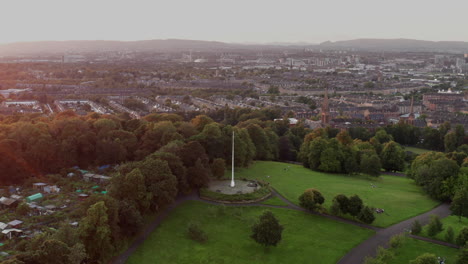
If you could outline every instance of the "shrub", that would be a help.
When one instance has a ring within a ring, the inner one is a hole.
[[[464,246],[466,247],[461,248],[458,256],[456,264],[464,264],[468,263],[468,246]]]
[[[432,215],[431,218],[431,220],[428,227],[428,231],[427,232],[429,236],[434,236],[443,230],[443,226],[441,222],[440,221],[439,217],[435,215]]]
[[[389,242],[390,247],[395,249],[401,247],[403,243],[405,238],[404,234],[400,234],[392,236]]]
[[[359,220],[367,224],[371,224],[375,219],[374,213],[372,209],[367,206],[364,206],[361,211],[358,216],[357,216]]]
[[[464,227],[460,232],[456,239],[456,243],[461,246],[465,246],[467,244],[468,240],[468,227]]]
[[[350,197],[348,201],[348,206],[347,210],[351,215],[355,217],[356,216],[360,213],[363,207],[363,203],[361,199],[358,195],[354,195]]]
[[[437,258],[436,255],[428,253],[426,253],[419,256],[414,260],[411,261],[410,264],[437,264],[439,263]]]
[[[333,201],[333,202],[330,208],[330,213],[334,215],[339,215],[340,213],[340,205],[338,201],[334,200]]]
[[[306,209],[311,211],[315,211],[320,208],[324,201],[323,195],[317,190],[315,189],[308,189],[299,197],[300,205],[300,206]]]
[[[448,242],[453,242],[454,240],[454,232],[452,227],[450,225],[447,229],[445,236],[445,240]]]
[[[422,227],[419,221],[417,220],[415,220],[412,225],[411,232],[411,233],[416,235],[420,233],[422,231]]]
[[[205,243],[208,239],[208,238],[205,232],[201,229],[199,225],[195,223],[189,223],[187,230],[188,237],[193,240],[200,243]]]
[[[29,213],[31,209],[30,208],[27,204],[23,202],[24,203],[19,204],[17,208],[16,209],[16,214],[17,214],[21,216],[25,216]]]
[[[335,202],[339,205],[340,212],[344,214],[348,213],[348,208],[349,200],[345,195],[341,194],[340,194],[336,196],[335,197],[333,200]]]

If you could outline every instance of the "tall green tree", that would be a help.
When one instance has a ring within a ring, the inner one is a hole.
[[[276,218],[271,211],[265,211],[260,217],[258,222],[252,226],[252,233],[251,238],[255,240],[258,243],[266,247],[271,246],[275,246],[281,241],[282,237],[282,233],[284,228],[279,222]]]
[[[80,224],[80,234],[88,255],[92,260],[102,261],[112,254],[114,249],[111,243],[111,231],[108,220],[107,209],[103,201],[101,201],[91,206],[88,210],[86,215],[83,219]]]

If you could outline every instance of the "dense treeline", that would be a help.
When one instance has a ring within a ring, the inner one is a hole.
[[[65,176],[71,167],[92,168],[105,164],[120,164],[108,187],[108,195],[93,195],[80,204],[72,214],[81,219],[78,229],[70,228],[67,222],[57,231],[47,231],[29,241],[25,240],[14,247],[21,252],[14,260],[20,263],[59,263],[103,262],[125,246],[125,238],[136,234],[142,225],[144,215],[156,213],[173,202],[177,195],[206,185],[212,176],[221,177],[231,156],[231,139],[234,131],[236,146],[235,158],[236,166],[247,166],[255,159],[270,160],[294,158],[308,129],[301,125],[291,128],[287,120],[274,122],[269,118],[275,118],[270,111],[246,111],[230,112],[240,117],[244,115],[257,116],[256,119],[231,119],[237,126],[217,122],[205,115],[199,115],[189,120],[174,114],[152,114],[140,120],[120,118],[116,116],[91,114],[84,117],[77,116],[72,112],[64,112],[51,118],[37,116],[7,117],[2,119],[0,131],[0,150],[3,155],[0,165],[4,172],[0,177],[1,184],[21,183],[29,177],[39,177],[51,173],[61,173],[50,176],[50,180],[67,185]]]
[[[299,158],[303,163],[304,166],[313,169],[327,172],[352,174],[357,173],[362,173],[374,176],[378,176],[382,168],[389,171],[402,171],[404,168],[404,163],[406,155],[401,146],[393,141],[391,136],[383,130],[378,131],[369,141],[363,141],[359,139],[353,140],[346,130],[339,131],[331,128],[317,129],[305,136],[304,142],[300,149]]]
[[[180,141],[183,148],[193,151],[190,145],[197,143],[207,156],[207,160],[202,162],[206,168],[215,158],[230,159],[230,146],[232,131],[235,131],[236,149],[236,165],[246,166],[254,159],[284,159],[293,160],[306,132],[304,126],[298,126],[290,130],[287,121],[275,122],[271,121],[279,114],[269,110],[253,112],[239,109],[226,114],[226,121],[221,123],[214,122],[212,118],[204,115],[197,116],[190,120],[185,120],[182,116],[174,114],[152,114],[140,120],[124,118],[110,115],[102,116],[94,113],[84,117],[77,116],[72,112],[63,112],[52,118],[37,116],[14,116],[2,118],[0,125],[0,152],[3,158],[0,162],[0,167],[4,172],[0,177],[0,184],[19,183],[28,177],[58,172],[62,169],[77,166],[85,168],[107,164],[119,164],[124,162],[141,160],[173,141]],[[218,120],[219,114],[215,112],[212,117]]]

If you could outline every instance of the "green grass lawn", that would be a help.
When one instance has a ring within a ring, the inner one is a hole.
[[[431,150],[424,149],[420,148],[414,147],[405,146],[404,148],[406,151],[410,151],[414,153],[419,155],[420,154],[427,153],[425,152],[430,152]]]
[[[274,205],[287,206],[288,204],[279,198],[275,196],[273,197],[272,197],[268,199],[261,202],[263,204]]]
[[[429,253],[434,254],[439,257],[444,257],[446,260],[445,264],[454,264],[457,258],[458,250],[453,248],[447,247],[432,243],[410,238],[407,238],[402,246],[393,251],[395,253],[395,257],[386,264],[406,264],[415,259],[419,256],[425,253]]]
[[[318,189],[325,197],[325,207],[329,207],[334,197],[339,194],[351,195],[358,194],[366,205],[385,209],[385,213],[376,215],[376,219],[373,224],[377,226],[384,227],[394,224],[427,211],[436,206],[438,202],[429,198],[413,180],[402,177],[385,175],[378,178],[323,173],[310,170],[300,165],[276,162],[264,161],[257,161],[248,168],[241,168],[236,171],[236,177],[241,178],[256,179],[268,182],[279,192],[293,203],[299,204],[298,199],[305,189],[312,188]],[[378,188],[372,188],[370,184],[374,184]]]
[[[373,234],[373,231],[334,221],[321,217],[294,210],[285,209],[269,208],[275,215],[284,227],[283,238],[277,247],[272,247],[267,251],[250,238],[251,226],[266,208],[260,207],[231,207],[210,205],[196,201],[189,201],[176,208],[136,251],[128,260],[128,264],[162,263],[169,264],[174,263],[181,264],[188,263],[192,264],[205,263],[233,263],[311,263],[334,264],[352,248]],[[200,244],[187,238],[186,232],[187,224],[192,221],[198,223],[207,234],[209,240],[204,244]]]
[[[435,236],[431,237],[427,235],[428,225],[424,226],[422,231],[419,235],[431,238],[446,241],[446,240],[445,237],[447,229],[450,225],[453,229],[454,233],[454,238],[458,237],[457,236],[464,227],[468,227],[468,218],[464,217],[461,218],[461,222],[459,221],[459,217],[457,216],[449,216],[442,219],[440,220],[443,224],[443,230]],[[454,241],[447,241],[448,242],[454,243]]]

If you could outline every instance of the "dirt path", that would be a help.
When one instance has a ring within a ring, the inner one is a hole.
[[[401,233],[410,228],[413,221],[418,219],[423,226],[429,221],[430,215],[435,214],[442,218],[447,216],[451,213],[447,204],[443,204],[435,208],[430,211],[399,223],[384,229],[342,218],[336,216],[311,212],[300,207],[294,204],[276,191],[272,189],[272,196],[277,196],[288,205],[271,205],[259,203],[241,204],[232,203],[223,205],[228,206],[255,206],[288,209],[295,210],[321,216],[326,218],[360,227],[375,230],[376,234],[363,242],[346,254],[343,258],[339,260],[338,264],[356,264],[363,263],[365,257],[375,255],[378,246],[385,246],[391,236]],[[211,201],[201,199],[196,193],[184,196],[179,196],[172,205],[167,208],[162,212],[157,217],[152,223],[139,233],[138,237],[134,240],[128,249],[124,252],[112,259],[109,263],[116,264],[123,264],[161,223],[169,214],[173,210],[185,201],[199,201],[210,204],[219,205],[223,203]],[[443,245],[448,244],[444,242],[425,238],[417,236],[411,236],[415,238]],[[454,246],[450,244],[449,246]]]

